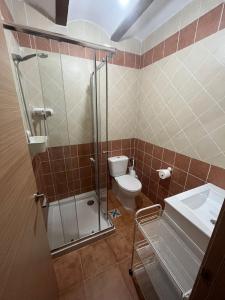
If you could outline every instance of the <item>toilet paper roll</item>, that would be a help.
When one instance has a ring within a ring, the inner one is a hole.
[[[158,169],[160,179],[165,179],[170,177],[171,175],[171,171],[168,169],[160,169],[159,171]]]

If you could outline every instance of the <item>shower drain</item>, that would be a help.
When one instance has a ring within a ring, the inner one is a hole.
[[[94,200],[88,200],[87,203],[88,206],[90,206],[94,204]]]

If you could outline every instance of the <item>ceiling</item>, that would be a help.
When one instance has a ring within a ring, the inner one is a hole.
[[[122,22],[125,19],[140,0],[74,0],[70,0],[69,4],[68,21],[85,20],[92,22],[100,26],[111,36],[116,30]],[[132,26],[124,36],[124,38],[133,37],[142,40],[146,38],[151,33],[162,25],[193,0],[154,0],[153,2]]]
[[[97,24],[111,37],[114,33],[129,15],[130,18],[132,10],[136,11],[139,2],[139,7],[144,2],[152,0],[62,0],[24,0],[43,14],[50,19],[54,21],[56,20],[57,15],[62,15],[64,12],[65,18],[65,25],[66,21],[67,11],[68,6],[67,3],[69,2],[68,16],[67,21],[70,22],[78,20],[85,20]],[[143,41],[147,36],[166,22],[193,0],[153,0],[153,1],[140,17],[135,22],[131,20],[130,24],[134,23],[124,35],[121,39],[132,38],[136,38]],[[60,6],[57,11],[56,3],[65,3],[64,7]]]

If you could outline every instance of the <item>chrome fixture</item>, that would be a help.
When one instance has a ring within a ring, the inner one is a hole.
[[[111,53],[115,53],[117,49],[106,45],[103,46],[98,44],[87,42],[69,37],[65,35],[53,32],[43,30],[31,27],[8,22],[4,22],[3,24],[3,28],[6,29],[13,31],[20,32],[27,34],[31,34],[32,35],[44,38],[56,40],[60,42],[63,42],[78,45],[83,47],[87,47],[96,50],[102,50]]]

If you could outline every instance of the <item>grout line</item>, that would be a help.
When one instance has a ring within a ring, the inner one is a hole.
[[[186,188],[187,184],[188,176],[190,173],[190,167],[192,159],[191,157],[189,163],[189,164],[187,172],[187,175],[184,186],[184,191]]]
[[[223,2],[222,6],[220,18],[218,25],[217,31],[221,30],[220,29],[221,24],[224,10],[224,4]]]
[[[208,173],[206,178],[206,182],[208,182],[209,175],[211,170],[211,166],[212,166],[210,163]]]
[[[190,46],[196,43],[197,32],[199,23],[200,16],[197,20],[195,31],[194,40],[193,39],[193,44],[189,45]],[[196,20],[195,19],[195,21],[196,21]]]
[[[181,30],[179,30],[178,33],[177,43],[176,47],[176,51],[174,52],[178,52],[179,50],[180,34]]]

